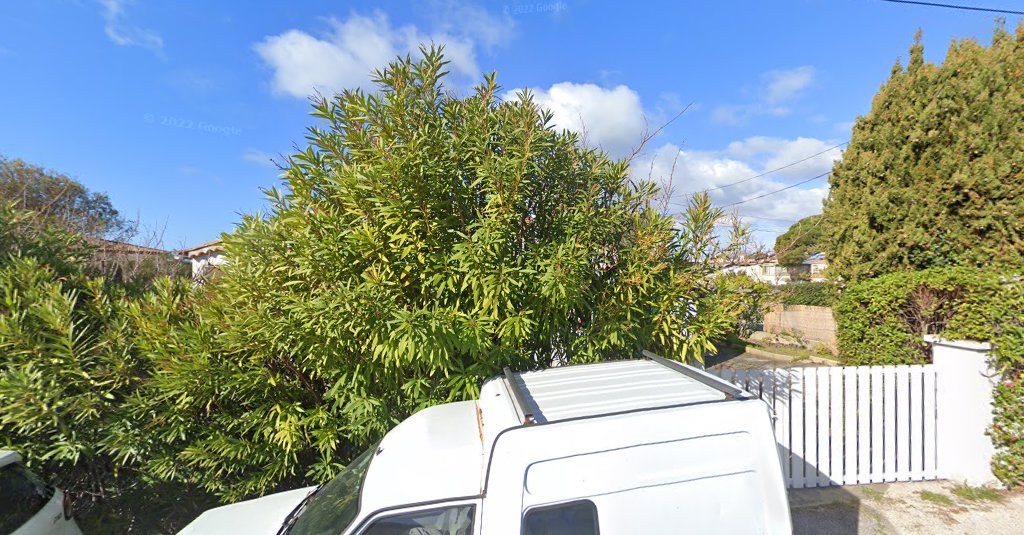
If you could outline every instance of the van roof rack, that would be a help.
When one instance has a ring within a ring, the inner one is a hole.
[[[647,350],[643,350],[642,355],[646,358],[655,362],[724,393],[728,399],[750,399],[753,395],[723,380],[706,373],[702,373],[677,361],[672,361]]]
[[[672,361],[648,351],[643,351],[643,359],[637,359],[549,368],[541,371],[516,373],[508,367],[503,368],[504,380],[516,413],[523,425],[541,424],[572,419],[722,401],[750,399],[756,397],[719,378],[678,362]]]
[[[525,425],[531,425],[535,423],[534,413],[529,409],[524,396],[523,386],[516,378],[510,367],[506,366],[502,369],[514,402],[518,411],[522,414],[522,423]]]

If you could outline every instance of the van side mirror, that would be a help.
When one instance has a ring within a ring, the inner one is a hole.
[[[65,520],[70,520],[73,515],[73,501],[69,494],[65,491],[63,494],[62,503],[63,513]]]

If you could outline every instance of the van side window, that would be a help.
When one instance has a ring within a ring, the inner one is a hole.
[[[471,505],[460,506],[407,513],[382,518],[374,521],[361,535],[473,535],[475,510],[475,506]]]
[[[587,499],[555,505],[533,508],[527,511],[524,520],[523,535],[599,535],[599,527],[597,510],[595,504]]]

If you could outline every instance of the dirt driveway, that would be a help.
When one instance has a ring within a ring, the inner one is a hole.
[[[790,502],[795,534],[825,533],[841,535],[848,534],[971,534],[996,535],[1024,533],[1024,492],[990,491],[959,487],[950,481],[903,483],[794,490],[790,490]]]

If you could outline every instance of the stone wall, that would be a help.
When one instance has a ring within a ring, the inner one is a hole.
[[[768,333],[777,334],[785,332],[794,333],[807,340],[824,343],[832,349],[836,349],[836,327],[831,308],[827,307],[796,305],[785,306],[777,305],[764,315],[763,330]]]

